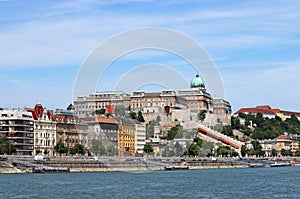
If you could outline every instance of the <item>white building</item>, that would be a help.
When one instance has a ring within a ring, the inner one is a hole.
[[[135,130],[136,137],[135,135],[136,143],[135,141],[136,145],[136,149],[137,153],[138,153],[142,154],[143,152],[144,147],[146,138],[146,128],[145,124],[140,123],[136,122],[135,125],[136,132]]]
[[[56,122],[52,120],[51,116],[53,114],[40,104],[38,104],[32,109],[26,109],[32,113],[34,121],[34,155],[42,154],[43,155],[48,155],[53,156],[54,154],[54,147],[56,144]]]
[[[34,147],[34,124],[32,114],[31,112],[24,111],[20,109],[10,109],[8,110],[0,110],[0,136],[7,136],[11,143],[15,145],[16,151],[16,155],[33,155]]]

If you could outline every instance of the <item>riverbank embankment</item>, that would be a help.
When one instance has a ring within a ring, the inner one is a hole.
[[[208,169],[231,168],[268,167],[275,163],[285,164],[291,166],[300,166],[300,158],[288,157],[290,158],[249,158],[245,159],[229,158],[186,158],[172,157],[166,158],[158,157],[136,158],[103,157],[99,157],[95,159],[88,157],[77,157],[63,156],[61,157],[51,157],[51,159],[47,161],[34,161],[32,157],[10,157],[4,161],[0,161],[0,173],[31,173],[33,169],[40,166],[47,168],[68,168],[68,171],[73,172],[118,172],[151,171],[163,170],[167,167],[174,166],[184,166],[190,169]]]

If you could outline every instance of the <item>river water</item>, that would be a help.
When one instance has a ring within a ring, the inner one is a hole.
[[[188,170],[182,171],[161,171],[137,173],[119,172],[87,173],[42,174],[0,174],[0,198],[52,198],[115,198],[210,198],[214,199],[219,198],[253,198],[257,199],[264,198],[300,198],[300,167],[285,167],[281,168],[259,168],[237,169]]]

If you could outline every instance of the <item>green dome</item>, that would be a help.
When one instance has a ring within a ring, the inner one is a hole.
[[[205,87],[205,85],[203,81],[199,76],[200,75],[196,75],[196,77],[192,80],[190,85],[191,87],[192,88]]]

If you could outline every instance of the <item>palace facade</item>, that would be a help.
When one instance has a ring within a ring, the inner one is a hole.
[[[196,77],[191,81],[190,88],[179,90],[178,92],[167,90],[159,92],[153,92],[135,91],[131,96],[121,91],[103,92],[95,93],[85,97],[79,97],[74,101],[75,113],[78,117],[91,117],[95,115],[95,111],[104,108],[110,105],[114,106],[119,105],[123,106],[129,113],[131,111],[136,112],[141,111],[143,114],[146,122],[157,118],[157,116],[162,117],[162,122],[166,124],[179,123],[188,128],[193,128],[199,122],[197,116],[200,111],[204,111],[206,114],[206,118],[203,122],[208,125],[213,125],[219,123],[227,125],[231,125],[231,106],[229,102],[224,99],[214,99],[207,91],[203,81],[197,74]]]

